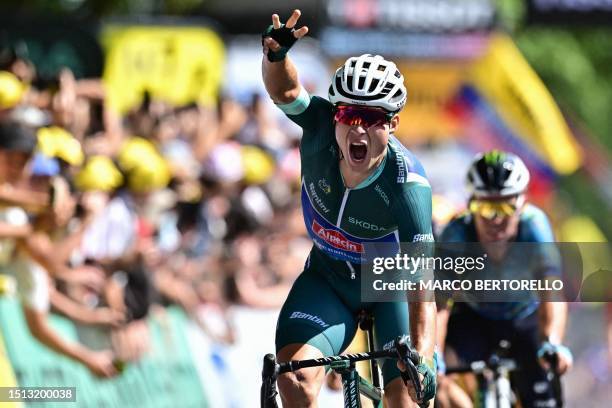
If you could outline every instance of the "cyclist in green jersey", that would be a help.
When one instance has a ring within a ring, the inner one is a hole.
[[[431,189],[419,161],[392,135],[399,125],[398,112],[404,107],[407,95],[402,76],[395,64],[381,57],[367,54],[350,58],[335,73],[329,91],[329,100],[310,96],[300,84],[295,66],[286,55],[291,46],[308,32],[308,27],[294,28],[301,13],[296,9],[284,25],[277,15],[272,16],[273,23],[263,34],[262,42],[264,55],[262,65],[264,83],[271,98],[283,112],[304,130],[300,148],[302,173],[301,199],[306,226],[314,244],[303,271],[296,281],[279,315],[276,337],[277,356],[279,361],[316,358],[341,353],[350,343],[356,331],[358,311],[365,310],[374,315],[376,348],[382,348],[400,335],[410,335],[411,343],[423,358],[418,366],[427,400],[435,394],[435,369],[433,361],[435,330],[435,304],[413,296],[405,302],[373,303],[362,302],[360,297],[361,285],[360,266],[365,244],[384,243],[399,250],[399,242],[433,241],[431,219]],[[325,374],[323,368],[309,368],[280,376],[278,380],[283,405],[287,407],[314,407]],[[385,407],[414,407],[414,389],[404,386],[397,365],[389,360],[382,366],[385,390]]]

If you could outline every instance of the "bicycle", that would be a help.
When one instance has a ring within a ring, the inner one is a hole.
[[[382,408],[383,390],[381,386],[381,375],[379,371],[377,359],[385,358],[390,359],[400,359],[408,369],[402,373],[402,378],[407,386],[409,380],[414,387],[419,405],[423,408],[428,406],[428,402],[424,401],[424,393],[416,366],[419,362],[419,354],[409,345],[408,336],[402,336],[395,339],[393,346],[383,350],[376,351],[372,350],[374,343],[372,317],[361,313],[358,326],[367,333],[369,352],[341,355],[305,360],[295,360],[277,364],[275,355],[269,353],[263,358],[262,383],[260,398],[260,408],[278,408],[276,397],[278,393],[276,386],[276,380],[281,374],[298,370],[304,368],[326,366],[341,375],[345,408],[361,408],[360,394],[371,400],[375,408]],[[355,367],[355,362],[370,360],[370,367],[372,378],[372,383],[360,376]]]
[[[550,369],[547,370],[547,379],[551,384],[553,391],[555,402],[555,408],[562,408],[564,404],[562,392],[561,381],[560,376],[558,373],[558,357],[556,353],[548,352],[542,357],[550,363]]]
[[[493,353],[486,361],[481,360],[472,362],[466,366],[454,367],[446,369],[446,375],[471,373],[477,375],[479,386],[478,398],[479,406],[486,408],[510,408],[514,406],[517,400],[512,390],[510,380],[510,373],[518,368],[516,362],[512,359],[503,357],[510,348],[510,341],[502,340],[499,345],[499,349]]]

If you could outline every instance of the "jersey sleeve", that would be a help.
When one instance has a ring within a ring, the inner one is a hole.
[[[430,185],[417,182],[404,183],[401,187],[401,195],[396,197],[391,208],[394,216],[397,221],[399,238],[403,253],[413,257],[431,257],[434,253],[432,226],[432,197]],[[428,271],[422,268],[412,273],[412,279],[423,279]]]
[[[327,146],[332,141],[333,135],[333,118],[334,112],[333,105],[326,99],[316,96],[310,96],[303,88],[296,100],[288,104],[280,105],[276,105],[285,113],[287,117],[303,129],[303,134],[300,146],[300,151],[307,154],[316,152]]]
[[[520,226],[521,230],[525,231],[524,241],[529,242],[533,242],[534,248],[534,252],[533,261],[537,263],[536,267],[538,276],[542,278],[549,277],[558,277],[562,275],[562,265],[561,256],[555,242],[554,234],[548,218],[544,212],[535,206],[529,205],[524,210],[523,218]]]
[[[397,197],[392,206],[392,210],[398,224],[399,238],[401,242],[433,242],[432,225],[432,198],[431,189],[428,185],[414,182],[402,187],[401,196]]]

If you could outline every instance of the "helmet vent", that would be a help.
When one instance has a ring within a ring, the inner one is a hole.
[[[362,76],[360,78],[359,76],[358,83],[357,87],[360,89],[364,87],[363,86],[365,85],[365,78],[366,77]]]
[[[348,76],[347,77],[347,84],[346,82],[347,87],[350,92],[353,92],[353,77],[354,76],[350,75]],[[340,85],[341,87],[341,84]]]
[[[373,79],[368,90],[369,93],[373,92],[376,88],[380,81],[378,80],[380,79]]]

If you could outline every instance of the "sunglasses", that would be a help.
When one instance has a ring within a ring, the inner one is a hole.
[[[522,205],[522,200],[515,200],[515,202],[503,201],[492,201],[475,199],[470,202],[469,207],[470,212],[477,214],[486,219],[490,220],[497,218],[509,217],[515,214]]]
[[[390,122],[394,115],[393,113],[389,113],[378,109],[359,107],[347,105],[341,105],[336,108],[334,119],[336,121],[349,126],[361,126],[366,129],[378,125],[383,125]]]

